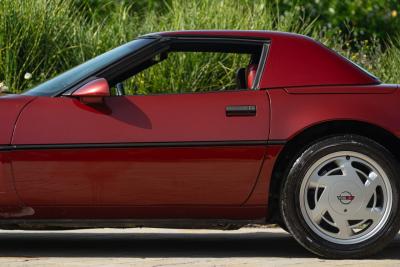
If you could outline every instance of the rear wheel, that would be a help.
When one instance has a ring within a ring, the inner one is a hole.
[[[321,256],[331,258],[356,258],[366,256],[377,252],[390,242],[399,229],[400,217],[398,206],[399,180],[400,176],[396,160],[384,147],[367,138],[354,135],[343,135],[329,138],[321,141],[307,148],[293,163],[282,188],[281,197],[281,211],[285,224],[294,237],[305,247],[311,251]]]

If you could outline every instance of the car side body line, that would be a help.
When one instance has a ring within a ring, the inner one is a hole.
[[[12,145],[0,146],[0,151],[21,150],[30,150],[53,149],[80,149],[103,148],[132,148],[136,147],[140,148],[149,147],[199,147],[203,146],[207,147],[218,146],[238,146],[261,145],[283,145],[287,142],[283,140],[271,140],[249,141],[246,140],[242,141],[208,141],[190,142],[155,142],[121,143],[115,143],[93,144],[89,143],[85,144],[42,144],[22,145]]]
[[[317,86],[297,87],[287,87],[283,89],[290,94],[390,94],[394,93],[398,89],[398,85],[394,84],[385,84],[377,85],[365,85],[361,86],[347,85],[325,85],[321,86],[315,85]],[[279,90],[283,88],[275,88]],[[268,90],[273,90],[272,88]]]

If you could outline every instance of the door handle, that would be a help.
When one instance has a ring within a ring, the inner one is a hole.
[[[255,116],[256,114],[256,105],[239,105],[235,106],[226,106],[226,116],[230,117],[233,116]]]

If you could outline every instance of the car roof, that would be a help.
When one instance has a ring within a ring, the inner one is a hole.
[[[217,37],[236,38],[234,37],[243,38],[247,38],[264,39],[268,40],[282,37],[286,37],[291,36],[297,38],[307,38],[312,39],[306,36],[294,33],[286,32],[275,31],[255,30],[183,30],[179,31],[174,31],[158,32],[149,34],[144,36],[151,36],[174,37],[191,37],[195,36],[202,37],[200,36],[209,37]]]
[[[148,34],[142,37],[196,37],[219,38],[243,38],[265,40],[269,42],[268,51],[260,84],[260,88],[301,87],[307,86],[360,85],[368,85],[381,83],[379,79],[349,60],[315,40],[307,36],[293,33],[274,31],[252,30],[184,30],[182,31],[176,31],[160,32]]]

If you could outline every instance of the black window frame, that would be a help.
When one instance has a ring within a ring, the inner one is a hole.
[[[245,46],[259,46],[260,53],[257,72],[252,87],[244,90],[258,90],[265,66],[270,44],[270,40],[261,38],[236,37],[194,36],[170,36],[166,37],[162,36],[149,35],[139,38],[154,38],[158,41],[153,42],[145,47],[126,57],[87,77],[80,82],[69,88],[59,95],[66,96],[72,95],[74,91],[90,81],[100,77],[108,80],[111,88],[121,79],[128,74],[127,68],[129,68],[130,72],[135,72],[135,68],[139,68],[141,70],[125,78],[132,77],[147,68],[140,68],[140,66],[148,61],[150,65],[147,67],[151,67],[150,61],[157,55],[167,51],[173,51],[173,45],[196,44],[209,44],[211,50],[207,51],[197,50],[189,50],[186,52],[212,52],[239,53],[237,52],[229,52],[229,49],[224,50],[212,50],[212,45],[224,45],[228,47],[227,45],[233,45],[244,47],[243,51],[246,50]],[[218,91],[211,91],[212,92],[224,92],[224,90]],[[185,52],[185,50],[176,50],[181,52]],[[228,90],[231,91],[238,91],[237,90]]]

